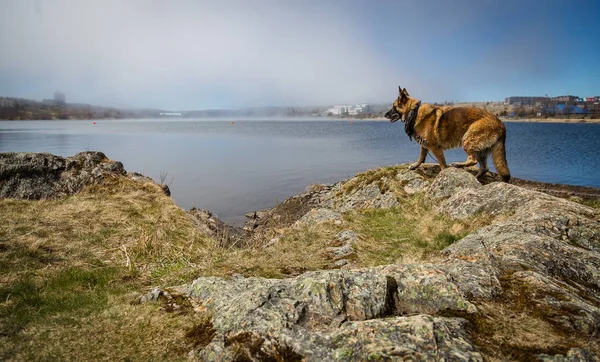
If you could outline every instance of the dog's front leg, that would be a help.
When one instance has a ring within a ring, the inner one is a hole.
[[[420,155],[418,160],[414,163],[409,166],[409,170],[413,170],[417,168],[425,161],[428,151],[425,147],[421,146],[420,151]]]

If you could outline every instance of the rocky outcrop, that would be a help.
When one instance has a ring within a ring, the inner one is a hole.
[[[452,218],[463,220],[485,214],[497,221],[470,234],[442,251],[442,258],[436,263],[389,265],[372,268],[316,271],[285,279],[245,278],[201,278],[175,289],[198,303],[212,318],[216,333],[210,344],[192,353],[197,359],[210,361],[253,360],[361,361],[366,360],[454,360],[477,361],[489,357],[498,358],[498,350],[510,348],[492,341],[502,333],[503,318],[527,318],[544,327],[551,336],[564,336],[566,342],[553,349],[521,349],[500,355],[522,360],[569,361],[598,360],[600,327],[600,214],[598,210],[545,194],[504,183],[480,184],[471,173],[449,168],[433,180],[416,176],[411,171],[401,172],[393,178],[409,189],[406,193],[424,192],[434,208]],[[341,184],[322,188],[317,197],[303,196],[315,205],[332,207],[318,208],[299,219],[311,223],[337,220],[342,211],[334,205],[349,205],[340,201]],[[358,237],[351,231],[347,230],[337,235],[335,244],[324,251],[334,260],[345,260],[355,253],[350,242]],[[514,330],[535,328],[527,325],[513,325]]]
[[[38,199],[58,197],[73,194],[81,190],[84,186],[101,183],[106,175],[124,175],[125,173],[122,163],[109,160],[102,152],[82,152],[71,157],[65,158],[46,153],[0,153],[0,197],[5,198]]]
[[[196,225],[199,231],[212,238],[219,241],[220,245],[225,247],[234,246],[245,246],[250,239],[250,234],[241,228],[228,225],[223,222],[209,211],[204,209],[200,209],[192,208],[189,212],[189,214]]]

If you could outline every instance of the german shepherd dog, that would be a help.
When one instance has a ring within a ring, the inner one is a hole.
[[[400,119],[405,123],[405,131],[410,139],[414,138],[421,146],[419,159],[408,167],[414,170],[425,161],[428,151],[432,152],[442,169],[447,167],[444,155],[444,150],[462,146],[468,156],[467,161],[450,164],[454,167],[468,167],[479,163],[478,178],[488,172],[487,159],[490,152],[497,171],[505,182],[510,182],[510,172],[507,165],[505,147],[506,130],[504,124],[494,115],[488,111],[474,107],[446,107],[434,106],[426,103],[422,104],[420,100],[411,97],[406,90],[399,87],[399,96],[394,102],[392,107],[384,116],[393,123]]]

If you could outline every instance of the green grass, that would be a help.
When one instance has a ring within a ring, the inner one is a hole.
[[[68,315],[69,319],[80,317],[99,310],[106,306],[109,294],[123,293],[123,288],[117,283],[110,283],[115,280],[119,273],[118,268],[110,267],[87,270],[79,268],[70,268],[52,273],[44,278],[37,278],[32,275],[25,275],[6,286],[0,287],[0,300],[4,301],[0,306],[0,319],[3,320],[1,333],[8,334],[17,333],[30,323],[62,315]]]
[[[576,202],[577,202],[586,206],[587,206],[600,210],[600,199],[593,199],[585,200],[577,198],[576,198],[572,200]]]
[[[431,257],[438,251],[443,249],[464,236],[464,232],[453,232],[449,230],[456,224],[462,225],[434,213],[418,212],[415,208],[413,213],[408,213],[404,207],[390,209],[372,210],[365,210],[361,212],[350,214],[347,218],[348,222],[355,225],[355,230],[364,238],[358,247],[359,251],[358,255],[362,265],[371,266],[410,261]]]

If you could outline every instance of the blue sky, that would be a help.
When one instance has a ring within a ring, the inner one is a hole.
[[[596,19],[600,11],[600,1],[447,1],[255,0],[251,1],[141,0],[1,0],[0,5],[0,95],[42,99],[59,89],[67,94],[68,101],[127,107],[151,107],[177,110],[278,105],[320,105],[361,102],[391,103],[400,84],[414,96],[425,101],[491,101],[514,95],[559,95],[568,93],[583,96],[600,96],[600,23]]]

